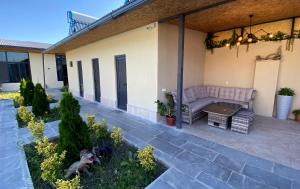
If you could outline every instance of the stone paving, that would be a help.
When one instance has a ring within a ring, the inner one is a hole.
[[[294,169],[232,149],[208,140],[191,135],[184,132],[145,120],[118,110],[114,110],[95,103],[79,99],[81,106],[81,114],[84,118],[86,114],[96,114],[96,120],[106,119],[109,129],[114,126],[123,128],[124,137],[127,142],[139,148],[149,144],[155,148],[155,157],[170,168],[146,188],[151,189],[186,189],[188,188],[205,189],[300,189],[300,170]],[[1,109],[0,113],[1,129],[5,132],[11,133],[10,137],[1,135],[1,142],[0,151],[4,154],[0,157],[8,157],[16,154],[16,146],[18,142],[18,135],[23,143],[28,143],[30,140],[27,129],[20,129],[18,133],[16,123],[14,119],[15,111],[10,108],[11,103],[5,101],[0,101],[0,105]],[[9,168],[14,166],[13,162],[8,164],[0,169],[2,174],[9,175],[11,181],[14,179],[19,182],[14,185],[21,184],[17,187],[11,186],[10,188],[30,188],[28,180],[30,180],[27,165],[23,156],[17,156],[20,162],[23,161],[23,166],[15,166],[15,168]],[[57,121],[46,126],[46,135],[53,137],[57,136]],[[24,172],[28,175],[15,177],[14,172]],[[11,183],[0,180],[0,188],[6,188],[4,184]],[[6,113],[11,111],[11,116],[4,115],[4,108]],[[11,127],[7,127],[7,122],[12,122]],[[11,150],[4,150],[11,144]],[[3,138],[9,140],[3,144]],[[24,151],[17,149],[22,153]]]

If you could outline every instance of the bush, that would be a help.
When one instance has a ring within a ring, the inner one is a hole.
[[[43,121],[42,120],[38,121],[36,121],[33,117],[30,122],[28,124],[28,128],[31,133],[32,137],[36,139],[41,139],[43,136],[45,126]]]
[[[123,136],[122,129],[120,128],[116,128],[114,126],[111,132],[111,137],[115,145],[116,146],[120,146],[122,144]]]
[[[66,157],[69,162],[73,162],[79,159],[79,155],[81,149],[87,149],[91,148],[91,144],[88,127],[85,122],[84,122],[79,114],[80,112],[80,106],[78,100],[74,99],[71,93],[64,93],[61,101],[60,102],[60,107],[61,121],[59,124],[59,140],[58,151],[61,152],[65,150],[67,151]]]
[[[20,83],[20,95],[24,97],[25,95],[25,91],[24,93],[26,86],[26,80],[24,79],[22,79]]]
[[[82,189],[82,187],[80,185],[80,180],[79,176],[74,177],[73,179],[69,180],[63,180],[59,179],[56,181],[56,185],[57,189]]]
[[[65,151],[60,154],[56,153],[55,153],[49,157],[44,160],[41,164],[41,168],[40,166],[42,172],[41,177],[43,180],[48,182],[54,186],[57,179],[62,177],[63,173],[63,163],[65,159],[66,152]]]
[[[87,121],[87,124],[91,129],[94,123],[95,125],[95,115],[90,115],[89,113],[86,117]]]
[[[90,134],[93,140],[93,142],[97,143],[98,141],[103,140],[109,139],[110,135],[107,129],[106,123],[107,122],[103,119],[101,123],[93,123],[90,129]]]
[[[147,171],[152,171],[154,170],[156,165],[155,162],[154,156],[153,153],[154,149],[150,146],[146,146],[144,149],[138,150],[138,154],[137,156],[139,160],[140,165]]]
[[[31,121],[33,118],[34,120],[34,116],[32,112],[28,111],[26,107],[22,106],[18,109],[18,113],[17,115],[20,119],[22,122],[27,123]]]
[[[24,95],[22,95],[24,98],[24,103],[27,107],[28,106],[32,105],[34,96],[34,88],[35,88],[33,83],[31,82],[33,81],[27,80],[26,81],[24,91],[23,90]]]
[[[45,136],[42,140],[38,140],[36,143],[35,149],[37,150],[37,153],[45,158],[49,158],[51,156],[56,152],[57,147],[58,146],[54,143],[49,142],[48,138],[46,137]]]
[[[294,90],[290,88],[281,88],[278,93],[278,95],[287,96],[294,96],[295,94]]]
[[[14,105],[15,107],[24,106],[24,97],[22,96],[16,96],[14,99]]]
[[[43,87],[38,83],[35,88],[34,91],[34,96],[32,106],[32,112],[33,112],[35,116],[43,116],[45,112],[49,111],[49,103],[47,97],[47,96]]]

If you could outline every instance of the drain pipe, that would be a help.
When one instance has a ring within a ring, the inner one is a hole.
[[[42,53],[42,58],[43,72],[43,79],[44,89],[46,89],[45,75],[45,62],[44,53]]]

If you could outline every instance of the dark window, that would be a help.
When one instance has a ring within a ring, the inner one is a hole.
[[[66,59],[64,55],[56,55],[56,63],[57,73],[57,77],[58,81],[64,81],[64,65],[66,65]]]
[[[3,82],[12,82],[10,83],[20,82],[23,78],[27,79],[31,79],[30,66],[28,53],[8,52],[0,52],[0,81]]]

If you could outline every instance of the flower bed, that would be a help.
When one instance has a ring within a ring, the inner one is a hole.
[[[137,149],[123,142],[121,146],[117,148],[114,148],[112,155],[110,159],[101,159],[101,165],[93,166],[91,170],[92,176],[88,176],[83,174],[80,178],[81,187],[91,189],[97,188],[110,189],[122,188],[123,189],[128,188],[137,189],[144,188],[148,185],[167,169],[166,167],[158,162],[156,164],[154,171],[150,172],[144,170],[139,164],[136,155]],[[41,179],[41,174],[40,165],[42,161],[42,157],[38,155],[36,149],[34,148],[34,144],[24,145],[24,147],[30,172],[35,189],[49,189],[53,188],[51,185]]]

